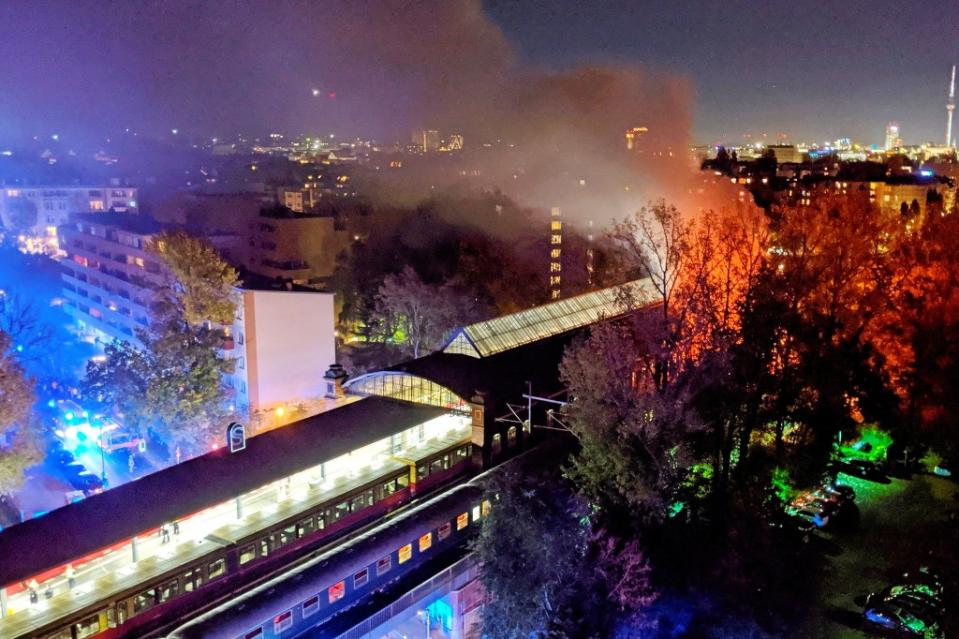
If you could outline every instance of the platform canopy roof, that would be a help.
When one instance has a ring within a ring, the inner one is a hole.
[[[475,323],[456,330],[441,352],[464,355],[477,358],[483,358],[534,342],[590,325],[602,320],[622,315],[630,310],[647,306],[656,302],[657,294],[650,278],[644,278],[621,285],[583,294],[481,322]]]

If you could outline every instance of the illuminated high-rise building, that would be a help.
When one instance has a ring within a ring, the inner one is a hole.
[[[463,136],[459,134],[451,134],[448,141],[447,148],[452,151],[455,150],[463,150],[464,141]]]
[[[549,268],[549,288],[551,300],[557,300],[561,298],[562,252],[562,228],[561,211],[559,207],[551,208],[550,223]]]
[[[625,132],[626,144],[627,150],[640,150],[640,139],[648,132],[648,128],[644,126],[630,128]]]
[[[884,148],[888,151],[901,146],[901,141],[899,125],[895,122],[890,122],[885,129],[885,143]]]
[[[411,135],[411,141],[414,145],[418,146],[425,152],[434,152],[438,150],[440,146],[440,138],[438,130],[422,129],[415,129]]]

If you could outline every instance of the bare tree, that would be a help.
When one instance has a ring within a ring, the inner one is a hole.
[[[53,335],[52,327],[41,320],[40,313],[33,300],[11,291],[0,291],[0,330],[8,336],[10,341],[9,348],[13,348],[18,354],[18,358],[22,361],[27,361],[39,358],[47,348],[51,346],[51,339]]]

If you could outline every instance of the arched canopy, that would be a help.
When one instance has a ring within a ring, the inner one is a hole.
[[[463,398],[448,388],[424,377],[400,371],[379,371],[359,376],[345,383],[344,387],[349,394],[368,396],[372,395],[407,401],[413,403],[441,407],[448,410],[469,414],[469,407]]]

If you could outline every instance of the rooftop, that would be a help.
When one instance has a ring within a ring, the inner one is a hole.
[[[444,409],[407,403],[378,397],[369,397],[248,439],[246,449],[233,454],[225,447],[122,485],[0,532],[0,557],[16,559],[0,562],[0,585],[13,584],[162,525],[251,491],[447,413]]]
[[[469,325],[457,330],[442,349],[444,353],[456,353],[472,357],[483,358],[527,344],[589,325],[602,320],[622,315],[628,310],[624,303],[628,299],[633,307],[641,307],[656,301],[656,294],[651,281],[647,278],[565,299],[489,320]]]
[[[141,213],[124,213],[112,211],[98,213],[79,213],[72,215],[75,221],[115,228],[132,233],[145,236],[154,235],[172,227],[164,224],[149,216]]]

